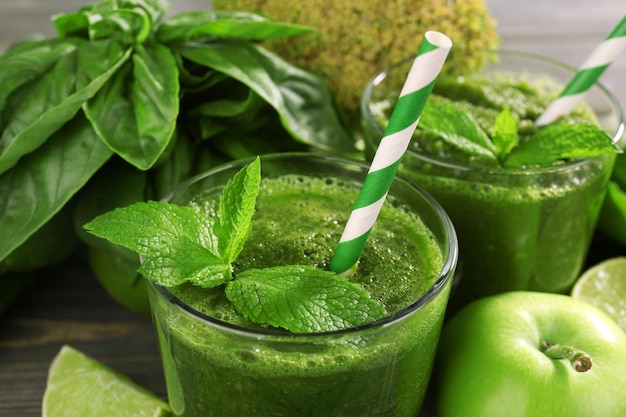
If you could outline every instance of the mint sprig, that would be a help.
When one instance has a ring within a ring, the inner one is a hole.
[[[239,313],[256,323],[280,327],[295,333],[332,331],[360,325],[383,318],[386,314],[384,307],[358,286],[333,272],[302,265],[280,266],[262,269],[250,269],[232,274],[232,266],[250,234],[261,177],[260,160],[257,158],[237,173],[223,189],[219,205],[219,214],[214,218],[204,216],[192,207],[152,201],[138,203],[100,215],[84,226],[90,233],[132,250],[145,257],[138,272],[160,285],[170,288],[189,283],[206,289],[223,285],[228,299]]]
[[[509,109],[505,109],[497,115],[494,124],[492,139],[497,151],[498,159],[501,161],[505,160],[514,147],[519,143],[518,126],[518,122],[512,114]]]
[[[607,133],[597,126],[581,122],[573,123],[565,121],[559,122],[537,129],[529,138],[521,139],[518,133],[518,120],[509,109],[502,110],[495,118],[491,135],[484,131],[476,119],[466,108],[457,105],[452,101],[434,95],[427,103],[420,119],[419,128],[435,135],[446,143],[470,156],[497,160],[501,166],[514,167],[548,165],[567,159],[590,158],[619,151]]]
[[[422,112],[419,123],[420,129],[431,132],[439,137],[449,144],[466,153],[473,156],[477,156],[489,159],[496,159],[496,147],[485,132],[480,126],[474,117],[468,112],[455,105],[451,101],[435,96],[428,101]]]

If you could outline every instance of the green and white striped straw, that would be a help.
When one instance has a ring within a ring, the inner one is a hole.
[[[350,274],[356,266],[364,248],[368,237],[384,202],[399,165],[401,158],[405,152],[419,121],[420,116],[452,45],[450,38],[439,32],[428,30],[415,58],[383,136],[372,162],[356,202],[348,220],[331,263],[332,270],[339,274]]]
[[[577,72],[572,79],[566,86],[558,98],[552,102],[540,117],[536,120],[536,126],[543,126],[551,123],[556,120],[559,116],[569,114],[584,95],[589,90],[602,74],[626,46],[626,15],[615,28],[594,50],[584,63],[579,68]]]

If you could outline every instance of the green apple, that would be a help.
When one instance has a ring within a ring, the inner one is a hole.
[[[626,335],[617,324],[592,305],[564,295],[530,292],[510,292],[475,301],[457,313],[443,329],[433,376],[438,417],[626,417]]]

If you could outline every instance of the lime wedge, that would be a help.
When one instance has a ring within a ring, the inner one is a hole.
[[[594,305],[605,312],[626,332],[626,257],[616,257],[604,261],[590,268],[582,274],[574,286],[571,294],[573,298],[583,300]]]
[[[69,346],[62,347],[50,366],[47,384],[43,399],[42,410],[42,417],[109,417],[113,416],[120,417],[171,417],[169,406],[146,389],[137,385],[127,377],[109,368]]]

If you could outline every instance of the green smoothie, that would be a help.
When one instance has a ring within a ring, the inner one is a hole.
[[[458,232],[461,257],[459,269],[461,274],[456,297],[461,304],[487,295],[513,290],[527,290],[566,293],[571,289],[584,263],[612,166],[610,158],[603,158],[582,164],[575,170],[568,173],[558,169],[548,170],[541,174],[542,181],[522,175],[508,175],[494,183],[488,179],[492,175],[455,177],[448,173],[426,167],[416,160],[411,166],[412,178],[428,190],[446,208]]]
[[[234,417],[377,416],[414,417],[420,414],[449,292],[449,281],[440,279],[449,250],[409,205],[389,197],[371,234],[357,271],[350,279],[381,303],[392,316],[385,324],[366,325],[362,328],[319,334],[295,334],[250,323],[238,314],[225,298],[223,289],[205,289],[184,285],[168,291],[149,285],[153,314],[160,342],[170,402],[176,414],[188,417]],[[251,234],[234,266],[235,271],[283,265],[309,265],[326,270],[360,187],[357,182],[333,177],[314,178],[306,175],[284,175],[262,181]],[[191,204],[210,216],[216,209],[216,192],[198,196]]]
[[[614,161],[614,154],[590,159],[563,161],[547,166],[504,168],[496,161],[468,155],[430,133],[418,129],[400,168],[400,173],[426,189],[444,208],[451,218],[458,234],[460,254],[457,283],[450,302],[457,308],[480,297],[512,290],[528,290],[565,293],[571,289],[584,263]],[[493,73],[439,79],[430,99],[448,101],[471,114],[488,134],[492,132],[496,115],[508,108],[519,123],[518,132],[522,142],[536,130],[534,121],[563,88],[549,76],[533,74],[532,58],[512,55],[516,64],[506,62],[510,57],[502,56],[503,63],[494,66]],[[370,103],[363,124],[367,145],[372,153],[393,107],[393,100],[381,100],[385,93],[390,97],[397,96],[383,81],[369,92],[364,102]],[[581,105],[568,117],[571,122],[598,123],[595,114],[587,105]],[[612,134],[616,124],[606,126]],[[552,63],[540,62],[549,70]]]

